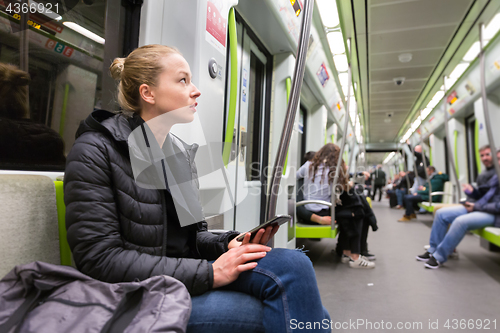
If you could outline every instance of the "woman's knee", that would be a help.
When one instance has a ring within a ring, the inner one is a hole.
[[[281,273],[287,273],[301,271],[305,273],[309,271],[310,272],[314,272],[313,268],[312,263],[302,250],[298,249],[293,250],[289,249],[279,248],[274,248],[269,252],[267,253],[265,258],[261,259],[261,261],[265,262],[265,267],[271,268],[271,270],[278,274]]]

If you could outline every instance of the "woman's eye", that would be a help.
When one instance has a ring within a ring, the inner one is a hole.
[[[183,78],[179,81],[185,83],[187,82],[186,78]]]

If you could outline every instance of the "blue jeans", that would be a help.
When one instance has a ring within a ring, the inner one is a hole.
[[[395,192],[397,199],[397,203],[399,206],[403,206],[403,197],[406,193],[406,188],[401,188],[403,189],[396,189]]]
[[[483,212],[475,211],[468,213],[465,207],[460,206],[442,208],[437,211],[432,228],[430,239],[430,247],[428,250],[435,258],[440,263],[444,263],[463,238],[467,230],[473,230],[493,225],[495,220],[495,216],[491,214]],[[451,223],[451,225],[448,231],[448,227]]]
[[[313,332],[330,332],[330,316],[322,304],[312,263],[307,256],[300,251],[278,248],[274,248],[263,258],[258,261],[257,267],[250,271],[243,272],[236,281],[223,288],[210,291],[202,295],[192,298],[192,311],[188,326],[188,332],[234,332],[238,333],[251,332],[291,332],[296,323],[303,322],[315,322],[320,323]],[[317,330],[318,326],[324,329]],[[299,332],[307,332],[306,329]]]
[[[414,195],[408,194],[410,195],[405,195],[404,197],[406,212],[405,214],[408,216],[415,213],[414,210],[414,203],[422,202],[423,201],[420,195]]]

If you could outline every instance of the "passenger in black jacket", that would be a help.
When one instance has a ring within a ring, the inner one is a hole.
[[[302,252],[284,249],[270,249],[265,245],[278,228],[261,229],[251,241],[248,232],[241,243],[234,239],[239,233],[232,231],[218,236],[209,232],[204,220],[188,225],[179,220],[179,198],[171,196],[173,184],[165,178],[165,188],[151,188],[135,178],[138,169],[130,163],[135,152],[128,139],[134,128],[154,133],[154,139],[147,141],[148,148],[158,145],[164,151],[168,147],[180,152],[176,165],[197,185],[197,173],[193,158],[198,145],[188,145],[168,132],[173,124],[193,121],[200,92],[192,83],[189,65],[176,49],[159,45],[147,45],[135,50],[125,59],[117,58],[110,67],[113,77],[120,80],[118,100],[123,109],[133,112],[132,117],[100,110],[92,113],[80,126],[75,143],[67,159],[65,182],[66,223],[68,239],[76,265],[82,272],[94,278],[111,283],[146,279],[156,275],[169,275],[183,282],[192,296],[193,308],[187,330],[210,332],[231,331],[232,325],[244,326],[250,331],[286,332],[290,324],[288,320],[293,318],[303,322],[329,320],[329,315],[322,305],[311,262]],[[162,165],[164,174],[170,172],[168,157],[164,157],[151,166]],[[166,116],[170,118],[158,128],[151,120]],[[214,290],[222,287],[239,293]],[[216,314],[206,319],[206,311]],[[194,205],[201,211],[201,206],[198,200]],[[233,312],[234,316],[227,319],[227,314]],[[262,317],[257,315],[260,309]]]

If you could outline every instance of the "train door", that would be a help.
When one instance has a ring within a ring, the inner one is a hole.
[[[238,44],[238,104],[236,109],[232,151],[228,169],[229,182],[234,184],[232,195],[234,199],[235,206],[230,217],[226,214],[225,218],[232,219],[234,230],[247,230],[264,222],[267,184],[264,172],[267,165],[268,147],[266,139],[269,135],[269,126],[264,126],[268,121],[266,104],[268,91],[268,75],[267,65],[271,63],[270,56],[262,46],[258,45],[258,41],[253,34],[244,23],[239,20],[237,26]],[[226,110],[226,120],[228,115]]]
[[[475,142],[476,126],[476,120],[474,116],[471,116],[465,119],[466,127],[467,152],[468,171],[468,183],[473,183],[477,179],[478,173],[478,167],[476,159],[476,146]]]

